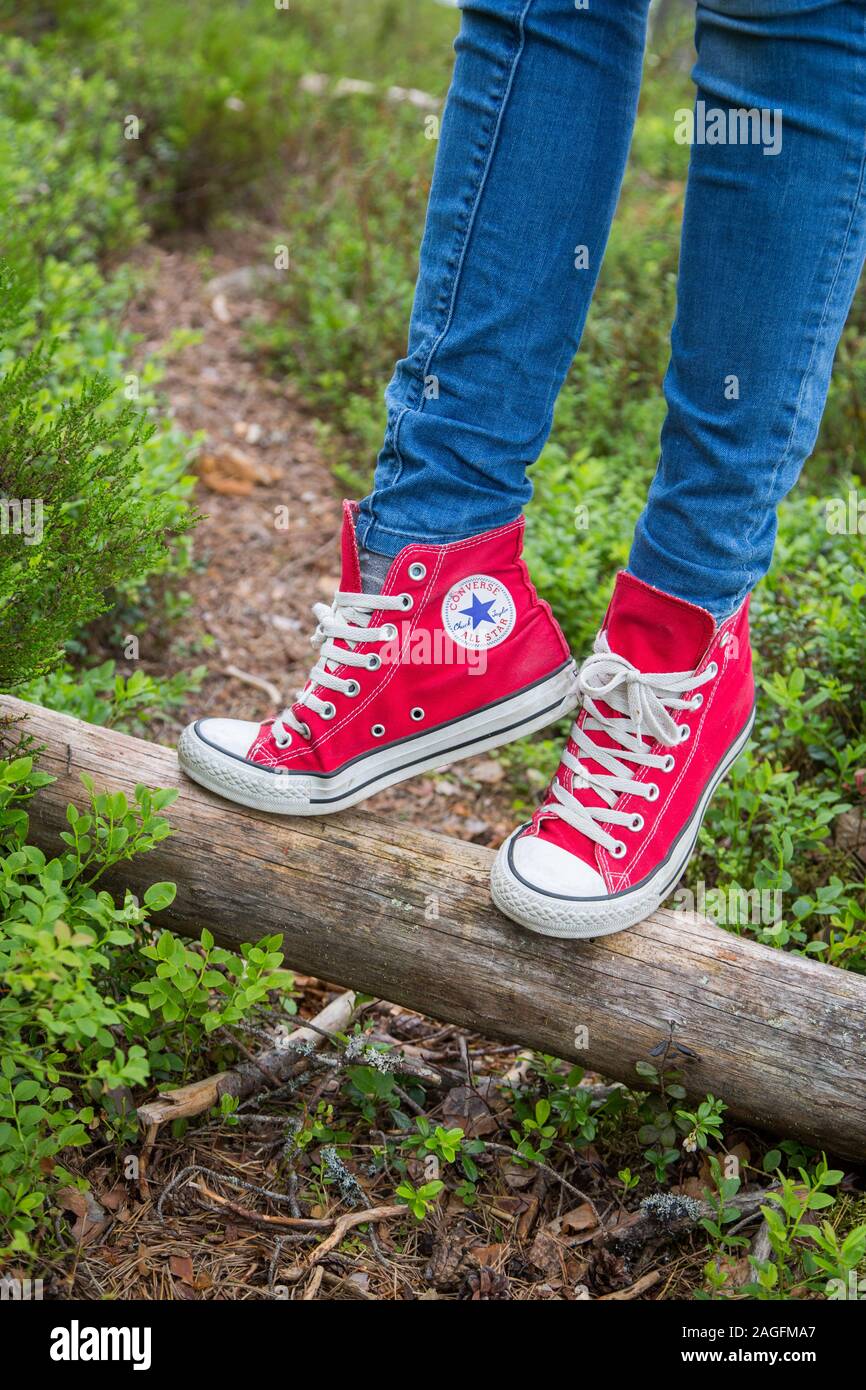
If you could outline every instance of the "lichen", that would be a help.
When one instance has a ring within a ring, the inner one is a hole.
[[[697,1221],[703,1211],[702,1204],[694,1198],[671,1193],[659,1192],[644,1198],[640,1205],[641,1211],[662,1225],[672,1225],[681,1220]]]

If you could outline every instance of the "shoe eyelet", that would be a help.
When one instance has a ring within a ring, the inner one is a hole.
[[[612,858],[619,859],[623,858],[626,853],[626,845],[621,841],[617,841],[609,852]]]
[[[403,611],[410,611],[414,606],[414,598],[409,593],[404,593],[399,596]]]
[[[662,771],[667,772],[672,771],[675,765],[675,759],[673,754],[667,755],[661,768]]]
[[[389,622],[382,630],[384,635],[384,640],[389,641],[394,640],[397,636],[397,629],[395,625]]]
[[[325,720],[330,720],[334,718],[336,714],[336,707],[332,702],[328,702],[321,711],[321,717]]]
[[[635,832],[642,830],[645,824],[644,819],[640,814],[634,814],[630,823],[630,829]]]
[[[646,797],[647,801],[653,802],[657,800],[660,794],[659,786],[655,783],[647,784]]]
[[[691,730],[690,725],[686,724],[680,725],[680,742],[684,742],[687,741],[691,734]]]
[[[714,660],[707,669],[706,673],[710,678],[715,677],[718,673],[718,665]]]
[[[348,682],[344,692],[348,696],[354,698],[360,693],[360,684],[355,680],[353,679]]]
[[[424,717],[425,711],[420,707],[413,707],[410,711],[410,716],[415,722],[422,720]]]
[[[368,670],[373,671],[377,670],[381,667],[382,663],[381,657],[374,653],[371,653],[366,660],[366,665]]]
[[[692,699],[689,703],[692,710],[697,710],[702,706],[704,698],[702,693],[698,692]]]
[[[380,739],[385,733],[385,726],[380,723],[372,725],[370,733],[375,737]]]
[[[283,750],[289,747],[291,743],[291,734],[283,739],[275,738],[275,744],[278,749]]]
[[[423,580],[426,576],[427,571],[425,565],[419,562],[413,562],[408,569],[408,575],[412,580],[417,581]]]

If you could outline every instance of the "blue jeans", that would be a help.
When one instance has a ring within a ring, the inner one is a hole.
[[[866,2],[859,0],[714,0],[697,8],[694,132],[690,158],[671,358],[664,385],[667,407],[657,471],[635,534],[628,568],[656,587],[701,605],[721,619],[733,610],[770,566],[778,506],[814,445],[835,351],[866,253]],[[550,430],[555,399],[579,344],[619,192],[636,110],[649,0],[592,0],[584,10],[570,0],[464,0],[453,80],[443,116],[406,354],[386,390],[387,428],[371,495],[362,502],[358,537],[369,548],[391,556],[412,539],[446,543],[508,522],[519,515],[532,493],[528,473]],[[709,143],[712,121],[723,142]]]

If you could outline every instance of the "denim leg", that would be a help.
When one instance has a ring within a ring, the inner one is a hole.
[[[364,546],[391,556],[412,539],[445,543],[509,522],[521,512],[532,491],[525,470],[537,457],[549,432],[556,396],[579,343],[619,191],[636,110],[649,0],[591,0],[587,8],[570,0],[464,0],[454,75],[442,121],[406,356],[399,362],[386,392],[387,432],[375,473],[374,492],[362,502],[358,533]]]
[[[662,432],[660,463],[635,535],[628,568],[639,578],[708,609],[719,619],[730,613],[769,568],[776,532],[776,507],[795,482],[816,440],[835,352],[866,254],[864,167],[866,156],[866,6],[862,0],[711,0],[697,9],[697,98],[707,110],[762,109],[781,112],[781,148],[770,154],[758,143],[694,144],[691,151],[671,359],[665,382],[668,413]]]

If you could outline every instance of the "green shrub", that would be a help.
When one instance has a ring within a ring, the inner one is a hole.
[[[179,224],[200,226],[225,207],[248,206],[250,196],[260,197],[278,178],[284,145],[294,123],[293,91],[301,74],[309,65],[308,44],[294,12],[269,5],[243,5],[194,0],[181,6],[165,0],[99,0],[84,8],[56,0],[48,5],[54,22],[49,26],[17,20],[55,70],[81,69],[84,85],[111,92],[111,111],[105,122],[123,157],[125,176],[137,185],[151,223],[158,229]]]
[[[0,252],[7,260],[40,262],[48,256],[81,264],[127,253],[144,234],[134,181],[124,162],[124,144],[117,87],[100,73],[85,77],[68,63],[50,57],[29,43],[15,37],[4,39],[4,62],[0,70]]]
[[[33,768],[33,757],[26,754],[0,762],[0,1253],[32,1250],[43,1223],[46,1197],[59,1186],[74,1182],[83,1187],[69,1153],[100,1135],[112,1140],[129,1136],[118,1091],[131,1092],[147,1084],[186,1080],[193,1066],[208,1066],[207,1039],[223,1024],[237,1023],[261,1008],[281,1003],[293,980],[280,967],[279,936],[244,946],[240,955],[217,948],[205,931],[199,947],[183,944],[167,931],[153,938],[150,917],[171,904],[175,890],[172,883],[154,883],[138,901],[128,890],[120,903],[99,885],[104,872],[152,848],[172,832],[164,813],[178,792],[137,787],[133,804],[121,793],[97,792],[89,778],[82,777],[89,799],[83,812],[69,805],[63,849],[51,859],[28,841],[28,802],[53,778]]]
[[[190,495],[194,480],[185,471],[194,441],[159,416],[156,390],[163,367],[158,354],[130,373],[135,340],[119,323],[131,286],[131,272],[108,274],[100,267],[130,250],[144,234],[135,181],[127,169],[116,87],[100,74],[84,77],[68,62],[20,39],[10,39],[0,80],[0,254],[5,253],[0,311],[0,489],[2,541],[0,569],[0,688],[40,673],[57,660],[77,629],[116,600],[138,601],[156,576],[181,572],[189,562]],[[36,507],[41,507],[41,540],[24,534],[24,526]]]
[[[141,491],[139,449],[153,432],[128,402],[112,414],[105,409],[114,391],[108,379],[95,375],[81,382],[76,397],[58,401],[46,410],[45,393],[50,380],[50,351],[38,345],[10,364],[7,355],[0,380],[0,471],[4,541],[0,557],[0,686],[8,687],[30,676],[38,675],[60,658],[63,640],[108,606],[108,590],[123,581],[155,571],[164,556],[168,530],[187,530],[192,518],[179,515],[173,501]],[[0,342],[5,328],[20,325],[23,298],[20,283],[7,273],[1,287]]]

